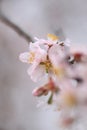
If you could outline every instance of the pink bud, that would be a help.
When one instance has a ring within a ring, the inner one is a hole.
[[[35,96],[39,96],[46,95],[48,94],[48,90],[46,88],[42,87],[41,88],[37,88],[33,90],[32,94]]]

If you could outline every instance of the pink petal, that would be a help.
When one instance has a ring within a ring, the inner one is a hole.
[[[39,65],[38,66],[33,68],[33,67],[28,69],[28,73],[33,81],[36,82],[42,78],[45,74],[45,68],[43,66]]]

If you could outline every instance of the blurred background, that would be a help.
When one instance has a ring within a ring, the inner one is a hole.
[[[34,84],[30,79],[26,72],[28,67],[28,65],[24,64],[19,61],[19,54],[28,50],[28,43],[25,39],[21,37],[11,28],[7,26],[4,22],[0,21],[0,130],[49,130],[58,130],[57,122],[58,114],[57,112],[53,112],[52,110],[47,110],[39,109],[36,107],[37,101],[32,95],[32,91],[34,87],[35,87],[41,84],[40,83]],[[39,38],[46,38],[47,33],[53,33],[59,35],[61,39],[69,38],[72,42],[72,46],[75,45],[79,46],[80,49],[82,45],[84,46],[86,45],[87,37],[87,0],[0,0],[0,15],[2,14],[4,15],[11,21],[16,25],[18,26],[33,38],[35,36]]]

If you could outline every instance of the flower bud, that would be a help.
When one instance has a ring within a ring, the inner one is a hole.
[[[41,88],[37,88],[33,90],[32,94],[35,96],[39,96],[46,95],[48,94],[48,90],[46,88],[42,87]]]

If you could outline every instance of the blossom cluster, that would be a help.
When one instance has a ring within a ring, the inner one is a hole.
[[[72,52],[70,48],[70,42],[67,38],[65,41],[60,41],[60,39],[56,36],[52,34],[48,34],[47,38],[46,40],[42,39],[39,39],[35,37],[35,41],[33,44],[32,41],[29,45],[29,51],[24,53],[20,54],[19,58],[21,61],[26,63],[29,64],[28,74],[29,74],[31,79],[35,82],[37,82],[43,78],[46,77],[48,78],[48,82],[40,87],[34,89],[32,93],[33,93],[33,95],[38,97],[42,96],[46,96],[49,95],[47,102],[48,105],[54,105],[56,109],[56,110],[61,112],[60,117],[60,124],[65,127],[72,126],[81,118],[84,117],[85,113],[87,113],[87,56],[86,54],[79,51],[80,52]],[[82,110],[82,114],[81,112]]]

